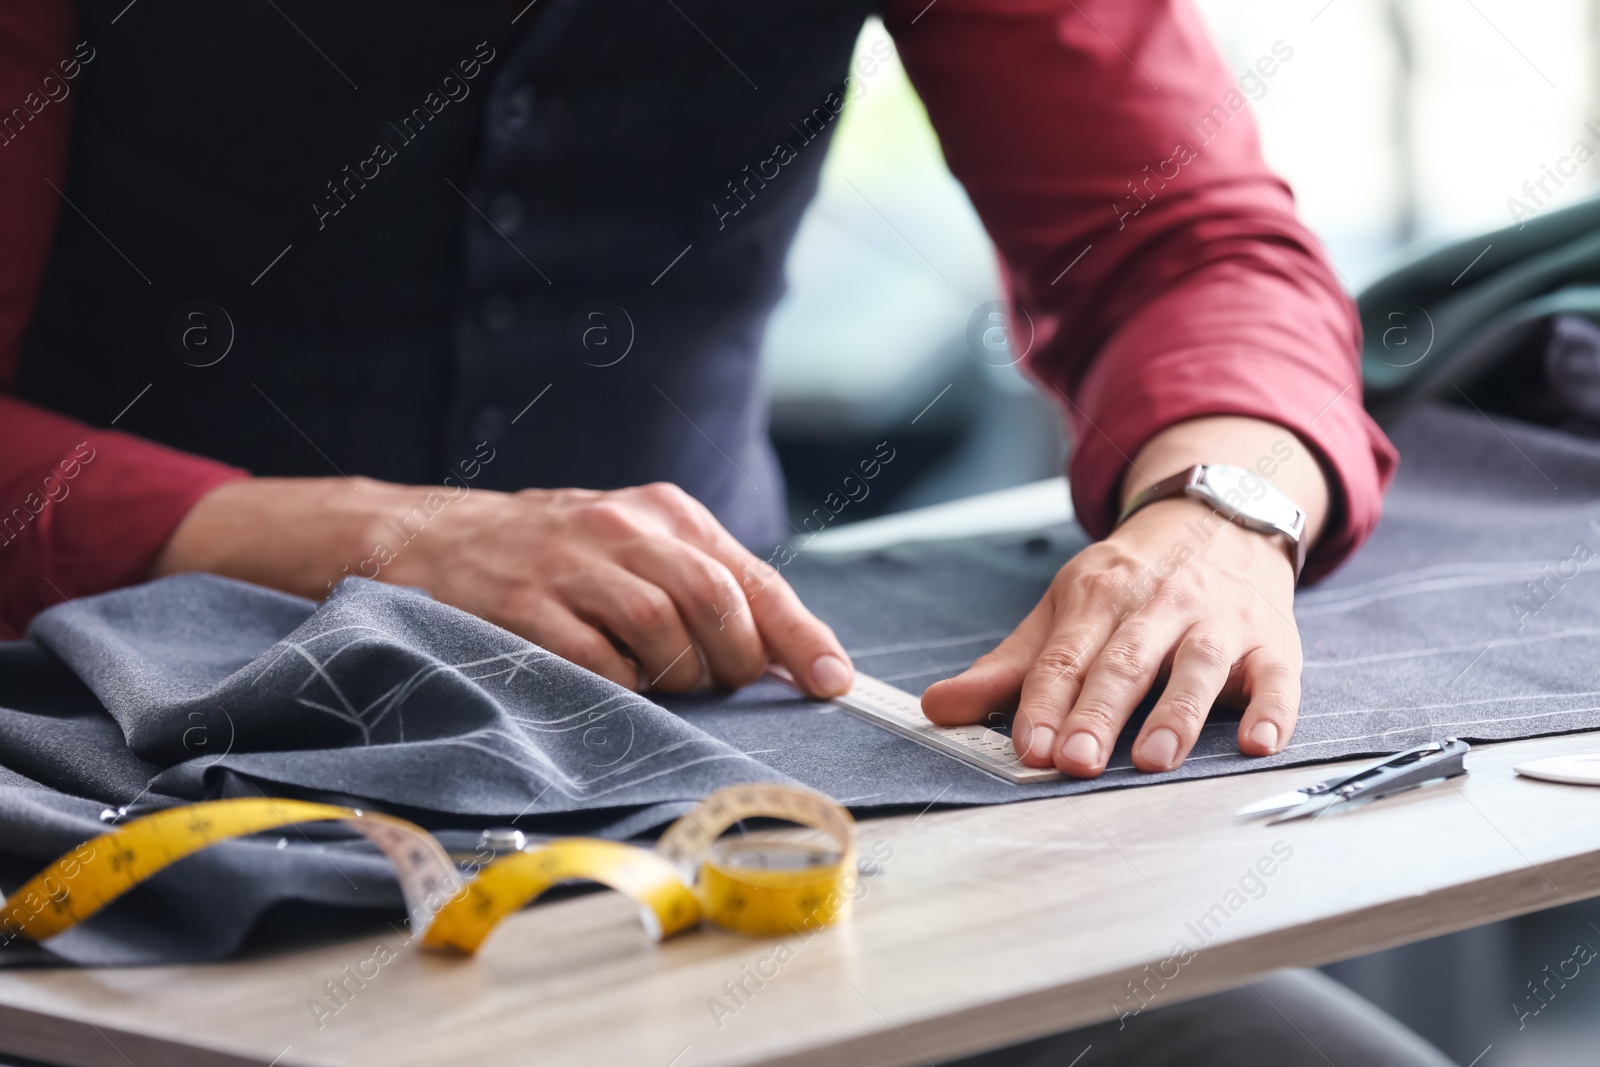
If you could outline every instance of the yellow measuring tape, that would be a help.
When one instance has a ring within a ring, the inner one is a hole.
[[[720,790],[668,828],[653,851],[602,839],[568,838],[498,858],[467,882],[431,834],[406,820],[350,808],[285,799],[249,798],[205,802],[154,813],[93,839],[51,864],[0,904],[0,934],[44,940],[66,931],[169,865],[221,841],[301,823],[335,820],[367,837],[387,857],[397,874],[413,928],[422,931],[425,946],[474,953],[498,922],[557,883],[592,880],[624,893],[640,903],[646,928],[655,938],[670,936],[705,919],[736,932],[756,936],[784,934],[825,925],[847,916],[851,896],[842,886],[856,864],[854,822],[846,811],[821,795],[790,787],[749,784]],[[778,818],[824,832],[828,845],[775,837],[718,838],[738,821],[754,818]]]

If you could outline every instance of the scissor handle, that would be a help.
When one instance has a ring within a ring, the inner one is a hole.
[[[1387,796],[1437,780],[1458,776],[1465,773],[1464,758],[1471,747],[1465,742],[1453,738],[1440,742],[1429,742],[1401,752],[1364,770],[1339,784],[1333,791],[1345,800]]]
[[[1352,783],[1362,780],[1388,767],[1409,763],[1417,758],[1442,750],[1440,742],[1426,742],[1335,776],[1301,788],[1300,792],[1308,798],[1333,793]]]

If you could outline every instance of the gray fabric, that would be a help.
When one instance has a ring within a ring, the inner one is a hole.
[[[1379,1009],[1331,979],[1311,970],[1280,971],[1240,988],[1164,1007],[1158,997],[1140,1014],[947,1063],[946,1067],[1292,1067],[1453,1067],[1453,1061]]]
[[[627,836],[659,824],[719,786],[744,781],[786,781],[783,776],[639,697],[494,627],[409,591],[361,581],[347,583],[323,606],[220,578],[184,576],[70,604],[39,616],[25,641],[0,648],[0,879],[9,890],[52,858],[106,828],[104,806],[267,794],[347,801],[411,816],[432,828],[499,824]],[[385,865],[358,842],[311,828],[257,840],[220,845],[158,877],[94,920],[50,941],[49,949],[69,961],[106,964],[211,957],[232,952],[264,909],[288,899],[311,905],[394,906],[399,897]],[[0,965],[40,957],[18,939],[0,950]]]
[[[1472,411],[1435,408],[1418,410],[1394,435],[1405,459],[1381,524],[1367,547],[1331,579],[1298,595],[1296,607],[1305,657],[1301,718],[1290,747],[1273,758],[1244,758],[1236,749],[1237,713],[1215,712],[1188,760],[1176,771],[1152,776],[1133,769],[1127,753],[1137,727],[1126,728],[1105,774],[1096,780],[1013,785],[837,712],[826,730],[816,727],[818,709],[768,684],[722,699],[670,701],[689,721],[784,772],[856,805],[999,802],[1389,752],[1431,739],[1499,740],[1600,727],[1600,690],[1594,668],[1600,644],[1600,561],[1578,562],[1600,546],[1600,530],[1585,523],[1600,516],[1600,444],[1512,422],[1498,427]],[[836,565],[796,566],[792,577],[812,607],[841,630],[861,669],[915,693],[993,646],[1032,604],[1082,535],[1059,529],[1042,536],[911,546]]]
[[[323,605],[212,577],[185,576],[58,606],[39,616],[25,640],[0,646],[0,885],[11,890],[49,860],[103,829],[102,807],[265,794],[340,799],[393,811],[468,841],[484,825],[629,836],[651,830],[718,786],[755,780],[804,782],[864,811],[908,805],[994,803],[1391,751],[1427,738],[1497,739],[1600,727],[1600,688],[1592,680],[1600,618],[1592,568],[1563,563],[1600,538],[1585,511],[1600,492],[1600,445],[1529,427],[1495,426],[1471,411],[1419,410],[1396,434],[1406,459],[1380,530],[1348,568],[1297,601],[1307,655],[1302,723],[1285,753],[1256,761],[1235,752],[1236,717],[1219,712],[1184,767],[1165,775],[1141,775],[1128,765],[1131,726],[1101,779],[1015,786],[773,684],[652,704],[487,624],[404,589],[352,580]],[[962,668],[1000,639],[1034,603],[1060,564],[1085,543],[1078,530],[906,546],[842,561],[800,557],[784,571],[813,608],[834,626],[864,671],[913,691]],[[56,958],[88,964],[214,958],[236,952],[259,919],[271,929],[353,921],[349,908],[396,907],[399,896],[380,860],[332,831],[310,829],[222,846],[189,860],[48,946]],[[15,941],[0,950],[0,966],[41,956]],[[1544,582],[1537,598],[1523,584]]]

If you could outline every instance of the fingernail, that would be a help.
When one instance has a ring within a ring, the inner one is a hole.
[[[1097,740],[1092,734],[1080,731],[1069,736],[1061,750],[1059,762],[1090,768],[1099,767],[1100,746]]]
[[[825,654],[814,661],[811,670],[811,677],[814,690],[822,695],[829,696],[842,695],[851,689],[853,682],[853,673],[848,664],[838,657],[830,654]]]
[[[1155,730],[1145,738],[1140,748],[1140,755],[1144,763],[1169,770],[1176,762],[1179,748],[1179,741],[1175,733],[1164,727]]]
[[[1056,735],[1055,729],[1048,725],[1039,725],[1032,728],[1027,738],[1027,747],[1024,758],[1047,766],[1051,760],[1051,751],[1054,746]]]
[[[1261,721],[1250,730],[1247,736],[1252,743],[1267,750],[1268,754],[1278,752],[1279,731],[1277,726],[1271,721]]]

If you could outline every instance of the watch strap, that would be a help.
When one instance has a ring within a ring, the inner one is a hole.
[[[1191,489],[1201,484],[1207,465],[1197,464],[1158,481],[1138,493],[1119,514],[1115,525],[1120,526],[1135,513],[1152,503],[1181,496],[1187,496],[1212,506],[1214,510],[1236,524],[1268,536],[1276,535],[1282,539],[1293,569],[1294,578],[1297,583],[1305,563],[1307,549],[1304,535],[1297,536],[1286,530],[1241,521],[1244,517],[1240,511],[1230,509],[1224,504],[1203,493],[1190,493]]]
[[[1135,496],[1122,511],[1114,524],[1120,526],[1135,513],[1151,503],[1187,494],[1188,489],[1198,481],[1204,470],[1203,465],[1195,465],[1151,484]]]

